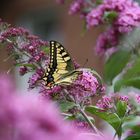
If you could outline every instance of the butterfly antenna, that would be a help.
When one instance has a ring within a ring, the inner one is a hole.
[[[12,67],[8,69],[6,73],[8,74],[12,73],[10,72],[14,69],[13,65]]]
[[[14,56],[13,53],[11,56],[10,54],[7,58],[3,59],[3,62],[6,62]]]
[[[87,64],[88,62],[88,59],[86,59],[85,64],[84,62],[83,66],[84,68]]]

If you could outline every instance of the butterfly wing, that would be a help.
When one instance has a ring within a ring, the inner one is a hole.
[[[68,73],[70,71],[74,70],[74,66],[69,54],[68,53],[66,50],[59,42],[55,41],[50,41],[50,63],[48,69],[47,69],[44,77],[43,78],[44,82],[45,80],[45,85],[48,87],[54,86],[58,79],[59,79],[64,75]]]

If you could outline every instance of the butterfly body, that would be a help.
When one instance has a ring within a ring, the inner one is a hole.
[[[44,83],[45,81],[45,85],[47,88],[51,88],[57,84],[57,83],[62,77],[63,76],[67,74],[71,71],[74,70],[74,66],[69,54],[68,53],[64,47],[59,43],[56,41],[50,41],[50,63],[43,77]]]

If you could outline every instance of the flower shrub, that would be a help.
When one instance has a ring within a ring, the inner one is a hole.
[[[69,70],[67,75],[62,75],[59,82],[53,87],[47,88],[43,80],[44,74],[50,65],[50,60],[49,49],[50,51],[49,41],[43,41],[38,37],[33,35],[26,29],[19,27],[14,27],[0,20],[0,47],[6,47],[10,58],[11,57],[15,60],[13,65],[19,68],[19,74],[23,76],[28,73],[33,73],[28,82],[29,89],[38,88],[42,98],[31,96],[22,96],[16,95],[13,87],[6,78],[0,77],[1,96],[0,101],[0,139],[8,140],[15,139],[50,139],[59,140],[68,139],[75,140],[90,139],[97,140],[104,139],[111,140],[120,139],[118,140],[140,139],[140,128],[138,123],[140,114],[140,96],[139,92],[140,88],[140,63],[139,36],[140,32],[139,28],[140,22],[140,6],[136,1],[128,0],[99,0],[95,1],[91,0],[72,0],[68,12],[71,15],[76,14],[80,14],[82,20],[84,20],[86,24],[87,30],[101,25],[105,25],[105,31],[98,36],[95,50],[99,56],[103,56],[105,58],[104,71],[104,75],[102,79],[97,72],[90,68],[82,68],[73,60],[74,70]],[[105,121],[116,131],[113,137],[107,137],[96,127],[94,117],[88,115],[94,115]],[[62,115],[60,118],[60,112],[52,104],[52,102],[58,106]],[[57,0],[58,3],[63,4],[67,1],[64,0]],[[99,96],[94,103],[93,102],[94,96]],[[62,116],[66,120],[62,120]]]

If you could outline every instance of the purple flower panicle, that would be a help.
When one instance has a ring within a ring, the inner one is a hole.
[[[99,100],[98,101],[96,104],[97,106],[98,107],[102,109],[107,110],[113,108],[117,108],[115,107],[118,102],[118,101],[122,101],[126,103],[127,104],[127,108],[130,109],[130,104],[129,100],[130,102],[129,96],[125,95],[121,95],[117,93],[113,94],[115,95],[109,96],[105,95]]]
[[[28,82],[29,84],[29,89],[33,89],[34,88],[39,86],[37,85],[41,86],[40,83],[41,85],[41,80],[44,73],[45,72],[41,70],[43,69],[37,69],[35,73],[30,77]],[[41,87],[40,86],[40,88],[41,88]]]
[[[21,66],[19,72],[21,76],[27,73],[28,72],[28,68],[25,66]]]
[[[99,7],[93,9],[88,13],[86,17],[87,27],[88,29],[93,26],[96,26],[103,23],[103,18],[102,18],[104,14],[104,8],[101,4],[101,6],[97,6]]]
[[[137,2],[135,2],[131,0],[103,0],[103,2],[98,6],[89,12],[86,18],[87,20],[87,26],[89,27],[98,25],[106,22],[104,18],[104,14],[107,12],[111,12],[113,11],[117,13],[118,15],[114,20],[112,24],[120,33],[123,33],[130,32],[133,28],[134,27],[138,26],[140,22],[140,7]]]
[[[82,8],[84,4],[84,0],[75,0],[71,5],[70,7],[69,14],[74,14],[80,11]]]
[[[129,100],[129,97],[125,95],[121,95],[119,99],[122,101],[126,102],[127,104]]]
[[[38,37],[33,35],[27,30],[21,27],[15,28],[9,26],[3,27],[6,23],[3,23],[3,21],[0,25],[4,25],[2,26],[2,30],[0,30],[0,42],[7,46],[6,48],[8,51],[9,55],[13,56],[14,60],[15,60],[14,64],[17,66],[20,66],[19,72],[21,76],[25,75],[27,73],[34,72],[34,73],[29,79],[29,88],[32,88],[37,87],[37,82],[41,82],[39,80],[48,66],[49,59],[49,55],[45,52],[45,50],[48,46],[48,42],[47,41],[43,41]]]
[[[82,70],[81,71],[77,78],[72,84],[73,85],[67,86],[67,89],[70,95],[72,95],[72,97],[76,100],[74,101],[81,103],[79,102],[83,102],[87,103],[87,100],[88,102],[90,98],[96,94],[98,90],[101,85],[99,83],[97,79],[90,71],[84,69]]]
[[[110,55],[116,51],[116,48],[115,47],[118,43],[118,35],[119,33],[115,30],[117,29],[113,29],[111,28],[109,29],[105,32],[101,34],[100,35],[97,40],[96,46],[95,50],[96,48],[96,53],[100,55],[101,56],[111,50],[111,54]]]
[[[94,1],[74,0],[71,5],[69,11],[70,14],[73,14],[80,13],[80,16],[86,21],[86,25],[87,29],[91,29],[89,28],[94,27],[101,25],[106,25],[107,29],[106,31],[101,34],[97,40],[96,46],[96,50],[97,54],[104,55],[108,55],[108,53],[105,52],[109,50],[109,55],[113,52],[117,50],[117,49],[114,48],[118,45],[120,35],[125,35],[126,33],[130,33],[134,28],[139,26],[140,24],[140,7],[138,3],[132,0],[102,0],[102,2],[97,4],[96,1]],[[112,50],[110,52],[109,48],[110,49]],[[109,27],[109,31],[108,29]]]
[[[113,107],[112,102],[112,101],[111,97],[104,95],[106,96],[101,97],[103,98],[99,100],[96,105],[98,105],[96,106],[102,109],[109,109]]]
[[[140,103],[140,95],[137,95],[136,98],[138,103]]]

